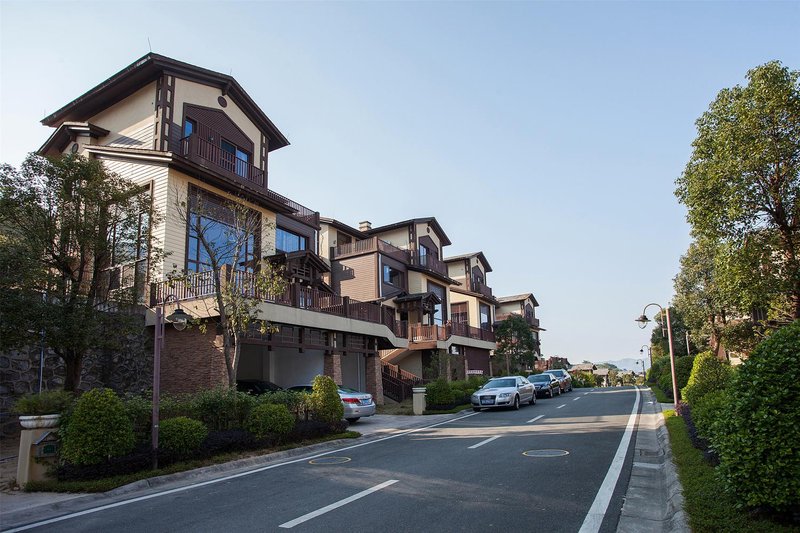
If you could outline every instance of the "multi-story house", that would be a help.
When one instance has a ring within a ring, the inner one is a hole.
[[[476,252],[447,258],[445,260],[450,277],[460,283],[451,287],[450,321],[454,332],[460,335],[488,342],[483,347],[474,345],[461,347],[466,360],[468,374],[492,375],[491,352],[494,348],[494,337],[493,328],[495,307],[497,302],[492,293],[492,289],[487,283],[487,274],[493,270],[482,252]]]
[[[38,152],[44,155],[75,153],[102,161],[109,170],[148,188],[153,210],[163,215],[158,223],[149,224],[150,217],[144,214],[137,244],[141,252],[135,264],[115,265],[111,279],[118,286],[134,283],[143,285],[142,302],[152,307],[165,304],[167,315],[178,305],[198,319],[215,319],[208,259],[197,235],[206,217],[222,229],[231,224],[230,201],[245,206],[258,223],[242,248],[242,264],[225,266],[229,283],[239,283],[266,258],[284,265],[289,282],[284,293],[259,296],[260,316],[273,322],[275,331],[264,335],[254,328],[242,343],[238,378],[266,379],[283,386],[307,383],[317,374],[328,374],[341,384],[373,393],[382,402],[380,350],[404,347],[409,343],[393,319],[394,308],[387,310],[378,301],[364,302],[336,294],[325,280],[331,277],[329,264],[318,256],[319,214],[269,189],[268,164],[272,153],[290,143],[233,77],[150,53],[43,119],[43,124],[56,129]],[[193,328],[180,332],[167,328],[161,374],[162,389],[178,392],[212,387],[227,382],[227,370],[216,328]],[[187,273],[186,279],[174,285],[165,280],[173,268]],[[429,275],[447,289],[446,272]],[[165,257],[154,264],[153,248],[163,250]],[[428,264],[415,247],[415,265]],[[176,215],[181,208],[188,209],[188,218]],[[147,313],[150,326],[155,322],[153,312]]]
[[[541,358],[541,345],[540,332],[547,331],[540,327],[540,321],[536,316],[535,309],[539,304],[532,293],[525,293],[517,295],[502,297],[497,297],[496,320],[501,321],[506,319],[512,314],[522,316],[530,327],[536,346],[537,358]]]
[[[490,269],[484,259],[478,260],[480,275],[464,282],[471,283],[461,290],[462,283],[450,275],[448,263],[442,260],[443,247],[452,243],[434,217],[412,219],[375,228],[368,222],[362,222],[358,229],[333,219],[321,218],[320,248],[329,250],[330,271],[329,282],[334,291],[363,301],[380,302],[384,307],[384,313],[395,313],[386,317],[387,323],[397,319],[408,337],[408,344],[383,351],[381,356],[384,362],[385,390],[396,375],[418,381],[430,366],[443,360],[451,375],[465,376],[476,360],[475,369],[489,374],[488,355],[495,348],[492,326],[492,308],[485,309],[477,303],[477,299],[491,301],[491,292],[485,284],[485,273]],[[465,310],[472,298],[476,301],[471,325]],[[460,356],[462,362],[453,366],[446,354]],[[453,261],[453,272],[458,272],[458,263]]]

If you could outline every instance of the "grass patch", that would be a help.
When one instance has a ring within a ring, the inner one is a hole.
[[[413,415],[413,400],[410,398],[399,403],[393,402],[387,402],[383,405],[378,405],[376,409],[377,414],[396,415]]]
[[[685,506],[691,530],[701,532],[760,533],[797,532],[797,528],[789,527],[735,508],[735,501],[721,490],[720,482],[716,477],[714,468],[705,461],[701,451],[693,447],[684,420],[676,416],[674,410],[667,410],[664,414],[673,454],[685,500]]]
[[[662,403],[670,403],[670,404],[674,403],[664,392],[663,390],[659,388],[656,384],[651,384],[649,385],[656,398],[657,402]]]
[[[34,481],[28,482],[23,489],[27,492],[47,492],[90,493],[105,492],[141,480],[195,469],[251,457],[255,457],[333,440],[358,438],[362,435],[354,430],[331,435],[325,437],[258,450],[221,454],[208,459],[183,461],[155,470],[148,470],[96,480],[76,481],[60,481],[56,480]]]

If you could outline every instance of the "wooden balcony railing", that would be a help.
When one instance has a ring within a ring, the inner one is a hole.
[[[235,154],[225,151],[221,147],[202,138],[196,133],[180,139],[180,154],[192,161],[206,167],[263,189],[267,188],[265,172],[247,161],[237,158]]]
[[[248,297],[281,305],[379,324],[385,324],[397,337],[405,338],[406,334],[405,324],[388,318],[383,305],[353,300],[348,297],[328,293],[294,283],[288,284],[284,291],[277,293],[265,293],[258,288],[253,273],[223,268],[220,272],[220,284],[234,284],[235,290]],[[151,284],[150,297],[150,307],[163,303],[168,298],[175,298],[179,301],[212,297],[216,294],[214,272],[207,271],[188,276],[184,279],[176,281],[165,281]]]
[[[470,338],[495,342],[495,335],[493,331],[485,329],[473,327],[462,323],[454,323],[449,326],[453,336],[454,335],[461,336]]]
[[[472,290],[487,297],[492,297],[492,289],[479,281],[475,280],[472,283]]]
[[[410,251],[411,260],[411,264],[439,274],[447,277],[447,269],[446,264],[430,254],[420,255],[418,251]]]
[[[337,246],[334,251],[334,259],[337,259],[348,256],[379,251],[384,254],[406,264],[410,264],[410,255],[408,251],[401,249],[382,240],[376,237],[360,240]]]

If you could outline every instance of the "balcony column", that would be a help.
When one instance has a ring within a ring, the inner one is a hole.
[[[332,353],[324,355],[324,375],[331,377],[337,385],[342,385],[342,378],[341,355],[337,353]]]
[[[366,383],[366,391],[372,395],[376,404],[379,405],[383,405],[384,403],[382,372],[380,361],[380,357],[376,354],[376,355],[367,356],[365,359]]]

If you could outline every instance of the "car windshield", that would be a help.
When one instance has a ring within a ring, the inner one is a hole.
[[[511,387],[516,387],[516,380],[512,378],[507,378],[505,379],[495,379],[491,380],[485,384],[483,388],[490,388]]]
[[[533,375],[528,378],[530,382],[549,382],[552,380],[551,379],[549,375],[541,374],[538,375]]]

